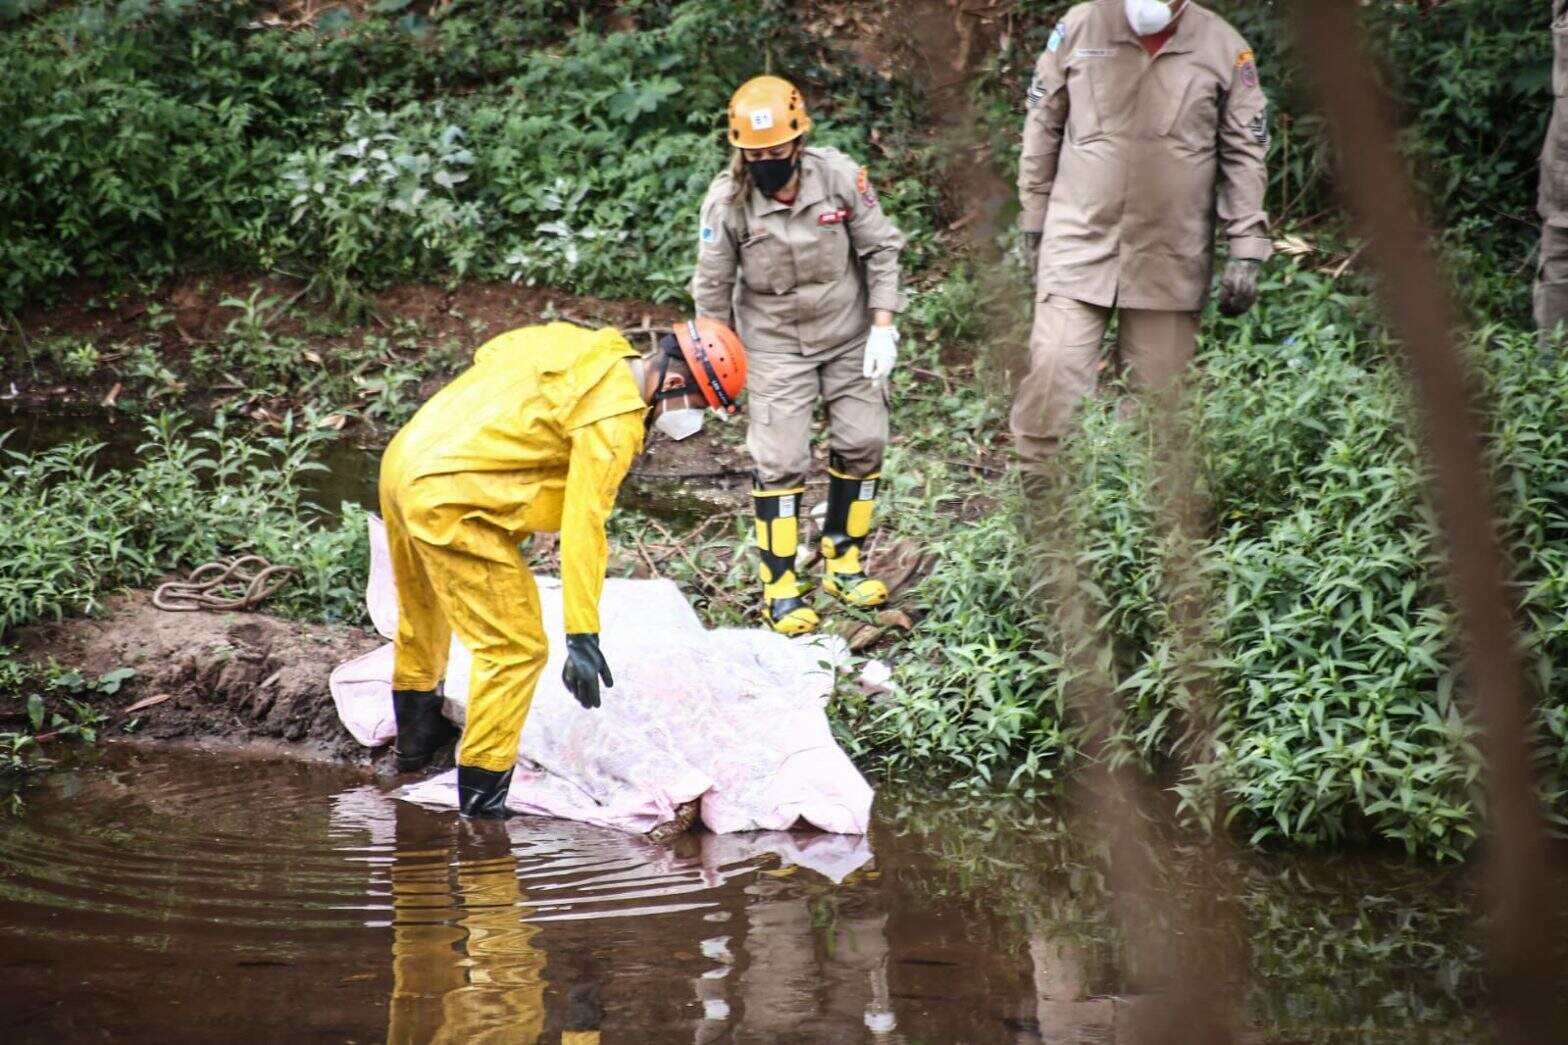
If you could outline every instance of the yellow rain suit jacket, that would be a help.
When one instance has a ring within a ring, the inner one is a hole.
[[[474,656],[467,721],[458,758],[461,763],[501,772],[515,763],[517,743],[546,654],[536,588],[516,544],[527,533],[559,531],[566,632],[595,634],[608,554],[604,527],[621,482],[643,443],[645,405],[626,360],[638,354],[618,332],[554,323],[503,333],[477,350],[472,366],[429,400],[391,442],[383,458],[379,488],[400,607],[393,680],[396,689],[433,690],[445,675],[447,650],[453,630]]]

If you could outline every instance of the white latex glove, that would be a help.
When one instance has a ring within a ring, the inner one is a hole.
[[[871,326],[864,351],[863,376],[871,380],[874,385],[880,386],[895,367],[898,355],[897,348],[899,334],[893,326]]]

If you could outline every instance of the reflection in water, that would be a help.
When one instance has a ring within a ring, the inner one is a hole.
[[[762,1040],[775,1039],[797,1028],[819,981],[811,918],[804,897],[790,895],[786,882],[763,878],[745,890],[752,898],[746,909],[745,950],[750,963],[740,977],[739,994],[744,1007],[744,1028],[761,1036]]]
[[[1032,961],[1038,1031],[1044,1040],[1061,1045],[1085,1045],[1116,1041],[1116,1003],[1112,998],[1091,996],[1088,952],[1080,942],[1070,939],[1052,938],[1036,930],[1030,935],[1029,952]]]
[[[399,845],[390,870],[393,905],[393,983],[387,1040],[394,1045],[434,1042],[536,1042],[544,1028],[544,953],[533,945],[539,929],[527,923],[516,858],[502,825],[460,825],[466,838],[452,849],[409,850]]]
[[[764,875],[748,888],[741,961],[744,967],[734,988],[741,1006],[735,1030],[742,1040],[867,1040],[879,1043],[901,1043],[888,980],[890,948],[886,932],[889,915],[877,905],[847,901],[835,891],[796,881],[792,875]],[[722,963],[697,981],[698,996],[704,1001],[706,1027],[698,1029],[697,1043],[721,1040],[720,1023],[730,1018],[731,1007],[722,985],[730,983],[731,956],[727,936],[705,942],[704,952]],[[862,883],[848,882],[851,889]]]
[[[568,994],[566,1018],[561,1037],[561,1045],[600,1045],[600,1030],[604,1015],[597,984],[590,983],[574,986]]]
[[[396,802],[351,770],[116,744],[104,749],[59,749],[79,764],[37,777],[20,818],[0,818],[0,1040],[54,1042],[110,1036],[149,1041],[191,1038],[191,1027],[238,1026],[253,1040],[514,1041],[590,1045],[603,1027],[606,1040],[644,1043],[788,1042],[1019,1044],[1127,1041],[1129,1017],[1159,1000],[1159,984],[1138,976],[1110,919],[1094,826],[1071,822],[1052,807],[886,791],[876,811],[874,863],[864,840],[807,835],[691,836],[666,849],[635,837],[558,821],[517,818],[489,834],[470,832],[452,815]],[[1480,983],[1463,880],[1395,859],[1245,856],[1218,878],[1175,837],[1161,847],[1153,901],[1196,904],[1223,891],[1238,917],[1183,943],[1188,960],[1201,961],[1216,932],[1243,935],[1249,961],[1215,991],[1241,1006],[1248,1041],[1381,1041],[1476,1042]]]

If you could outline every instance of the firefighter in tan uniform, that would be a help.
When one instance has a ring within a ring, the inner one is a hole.
[[[1199,317],[1211,283],[1216,218],[1230,248],[1220,296],[1222,312],[1240,315],[1256,300],[1259,267],[1272,253],[1264,207],[1268,137],[1266,106],[1253,54],[1237,31],[1216,14],[1186,0],[1097,0],[1073,7],[1053,30],[1029,87],[1019,175],[1023,245],[1036,273],[1035,312],[1030,344],[1031,366],[1016,395],[1010,421],[1025,475],[1042,474],[1095,382],[1103,338],[1114,307],[1119,319],[1118,353],[1136,389],[1157,389],[1177,379],[1194,353]]]
[[[1568,0],[1552,0],[1554,56],[1552,80],[1554,105],[1541,159],[1538,210],[1543,222],[1540,250],[1540,266],[1535,291],[1535,316],[1538,327],[1548,335],[1568,319]]]
[[[799,92],[785,80],[769,76],[750,80],[733,95],[728,116],[732,163],[711,185],[701,209],[698,260],[691,287],[698,315],[737,327],[749,353],[748,448],[754,463],[754,500],[766,615],[775,629],[788,635],[810,632],[819,622],[797,574],[798,518],[811,458],[812,414],[819,398],[826,402],[831,450],[828,498],[822,538],[826,592],[851,605],[869,607],[886,602],[887,586],[866,574],[860,554],[871,525],[888,428],[888,377],[896,362],[898,336],[892,322],[905,303],[899,288],[899,256],[905,239],[880,207],[864,169],[836,150],[806,146],[811,123]]]

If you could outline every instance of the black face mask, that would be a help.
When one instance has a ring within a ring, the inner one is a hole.
[[[793,176],[796,168],[796,156],[786,158],[753,160],[746,161],[746,168],[753,183],[764,195],[771,196],[783,188]]]

